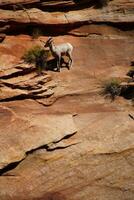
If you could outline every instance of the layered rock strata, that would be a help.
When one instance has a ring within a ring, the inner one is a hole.
[[[34,66],[19,62],[24,52],[32,46],[40,43],[40,39],[46,41],[48,37],[41,37],[34,39],[26,35],[14,36],[7,36],[4,41],[0,44],[0,145],[0,200],[86,200],[134,200],[134,169],[133,165],[134,161],[134,108],[131,99],[117,97],[114,102],[101,96],[102,82],[112,79],[120,79],[132,85],[131,79],[126,76],[134,59],[133,26],[133,0],[118,0],[110,1],[108,7],[98,9],[89,1],[40,1],[36,0],[18,1],[8,1],[0,1],[1,31],[13,30],[15,35],[17,27],[25,26],[20,31],[27,25],[43,25],[46,29],[47,35],[49,27],[51,27],[51,33],[59,35],[53,39],[56,45],[65,42],[69,42],[74,46],[73,57],[73,65],[70,71],[66,68],[61,68],[61,72],[57,73],[51,70],[45,71],[43,75],[37,77],[37,71]],[[59,37],[60,27],[68,27],[63,31],[67,34]],[[23,8],[20,8],[17,3],[23,4]]]
[[[51,29],[54,28],[57,33],[62,32],[68,31],[74,27],[79,26],[82,24],[101,23],[107,23],[118,24],[125,23],[133,24],[134,20],[134,14],[133,16],[134,9],[134,5],[133,1],[117,1],[113,1],[109,2],[108,6],[100,9],[97,9],[94,4],[90,4],[90,0],[88,6],[86,2],[81,3],[76,1],[62,1],[64,2],[58,1],[42,2],[40,7],[36,6],[30,7],[26,9],[23,5],[20,10],[10,10],[2,9],[2,5],[6,4],[6,6],[14,4],[17,5],[17,1],[4,3],[3,0],[0,4],[1,8],[0,13],[0,32],[12,31],[19,30],[23,25],[23,29],[30,25],[33,26],[43,26],[43,30],[44,34],[52,33]],[[65,11],[63,8],[67,8],[65,4],[71,4],[75,5],[73,9]],[[20,5],[26,4],[30,5],[30,1],[19,1]],[[50,7],[53,9],[51,13],[50,11],[41,5],[45,5]],[[57,6],[62,5],[62,11],[59,10]],[[85,7],[79,7],[80,4],[85,5]],[[58,28],[64,27],[64,31]],[[57,11],[54,9],[57,8]]]

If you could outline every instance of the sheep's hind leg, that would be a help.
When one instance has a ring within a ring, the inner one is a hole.
[[[57,59],[57,71],[60,72],[60,60],[61,60],[59,56]]]

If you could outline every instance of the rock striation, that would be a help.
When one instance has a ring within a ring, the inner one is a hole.
[[[73,59],[74,63],[70,71],[63,67],[60,73],[52,71],[44,71],[43,75],[37,77],[37,72],[34,66],[18,62],[25,49],[39,42],[40,41],[31,39],[27,36],[8,36],[0,46],[0,50],[5,59],[1,59],[0,86],[0,139],[1,143],[0,154],[0,200],[6,200],[45,200],[55,199],[70,200],[92,200],[93,198],[99,200],[124,200],[128,199],[133,200],[134,195],[133,190],[133,170],[134,140],[133,136],[134,122],[133,118],[134,111],[130,100],[125,100],[120,96],[112,102],[100,95],[102,81],[112,78],[120,78],[128,81],[127,74],[130,64],[133,59],[133,36],[128,32],[122,32],[115,28],[104,26],[99,28],[93,25],[91,27],[85,26],[76,29],[68,35],[54,38],[56,44],[68,41],[74,46]],[[86,36],[77,36],[78,33]],[[17,48],[15,53],[11,50]],[[46,40],[46,36],[40,38]]]
[[[51,89],[57,86],[54,83],[50,84],[47,85],[47,83],[51,81],[51,76],[47,75],[47,74],[43,76],[36,74],[38,73],[35,67],[25,64],[20,64],[18,65],[17,65],[13,68],[9,68],[6,70],[4,69],[0,71],[0,80],[1,78],[0,85],[1,90],[0,97],[0,101],[2,102],[7,101],[29,99],[34,99],[47,98],[53,95],[54,93],[55,92]]]
[[[0,173],[2,174],[5,170],[5,168],[13,163],[18,163],[26,157],[31,152],[37,149],[49,149],[56,148],[60,147],[60,141],[68,136],[68,137],[72,135],[77,131],[75,126],[71,115],[63,115],[59,116],[53,115],[46,115],[41,112],[33,115],[33,117],[29,112],[29,115],[25,116],[20,116],[11,109],[5,106],[1,106],[0,109],[1,116],[4,116],[1,121],[0,124],[1,131],[0,136],[2,142],[0,152]],[[64,147],[68,144],[64,144],[63,147]]]
[[[41,5],[43,7],[55,7],[53,6],[57,7],[61,7],[65,8],[65,6],[76,5],[82,5],[86,3],[90,3],[92,1],[90,0],[84,0],[81,2],[82,1],[66,0],[57,0],[59,1],[47,0],[43,1],[37,0],[17,0],[13,1],[15,0],[10,0],[6,2],[2,0],[0,2],[0,6],[2,7],[6,5],[7,6],[16,4],[14,5],[29,5],[33,6],[32,4],[38,3],[35,5]]]
[[[128,98],[128,93],[125,98],[119,96],[113,101],[105,98],[101,95],[102,87],[102,83],[113,78],[123,80],[123,84],[128,85],[133,87],[132,74],[128,77],[126,75],[133,65],[134,55],[133,8],[134,4],[133,0],[115,0],[109,2],[108,7],[101,8],[96,8],[94,1],[84,1],[60,0],[54,1],[24,0],[0,0],[0,31],[11,33],[11,29],[15,35],[7,35],[4,40],[0,43],[0,200],[97,200],[134,200],[134,136],[133,132],[134,128],[134,110],[132,98]],[[46,41],[49,35],[55,35],[54,40],[55,44],[59,44],[65,42],[69,42],[74,46],[73,57],[73,66],[69,71],[63,64],[60,74],[50,69],[39,76],[34,65],[29,65],[20,61],[20,59],[27,49],[35,45],[41,45],[40,39]],[[36,39],[24,34],[23,30],[29,25],[43,27],[44,33],[48,36],[41,36]],[[63,32],[64,26],[64,35],[58,34]]]
[[[55,29],[57,33],[64,32],[73,28],[79,26],[83,24],[100,23],[109,23],[116,24],[125,23],[133,24],[134,20],[133,12],[134,10],[134,5],[133,1],[110,1],[107,7],[99,9],[95,7],[95,3],[91,3],[91,0],[87,1],[49,1],[41,1],[43,2],[37,1],[22,1],[8,1],[7,3],[4,1],[0,2],[0,21],[1,23],[0,28],[0,32],[9,32],[15,30],[19,30],[23,25],[23,29],[30,25],[43,26],[44,30],[43,29],[44,34],[52,33],[51,29]],[[13,5],[17,6],[17,5],[21,4],[20,9],[2,9],[5,4],[5,8],[9,5]],[[63,10],[67,8],[67,5],[71,5],[75,6],[70,10],[70,6],[67,10]],[[33,3],[37,3],[37,5],[30,7]],[[29,7],[25,9],[25,5],[28,5]],[[36,6],[40,3],[42,4],[40,6]],[[62,6],[62,10],[59,9],[60,6]],[[52,7],[52,11],[50,13],[49,11]],[[64,26],[64,30],[63,32],[63,28]]]

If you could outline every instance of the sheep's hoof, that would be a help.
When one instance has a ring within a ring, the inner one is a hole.
[[[69,69],[67,70],[70,70],[70,66],[66,67]]]

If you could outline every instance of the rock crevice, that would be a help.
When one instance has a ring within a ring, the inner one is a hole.
[[[18,161],[10,163],[2,168],[1,170],[0,168],[0,176],[8,176],[8,172],[9,172],[14,169],[22,162],[31,154],[34,154],[36,151],[38,154],[38,150],[44,150],[52,152],[50,151],[52,151],[65,149],[74,145],[78,144],[78,142],[73,142],[73,141],[70,143],[66,142],[68,143],[64,143],[64,140],[69,138],[73,136],[73,135],[77,133],[75,132],[73,133],[65,136],[58,141],[54,141],[54,142],[52,141],[51,143],[42,145],[43,146],[38,146],[38,147],[34,149],[30,149],[29,151],[25,152],[25,157]]]

